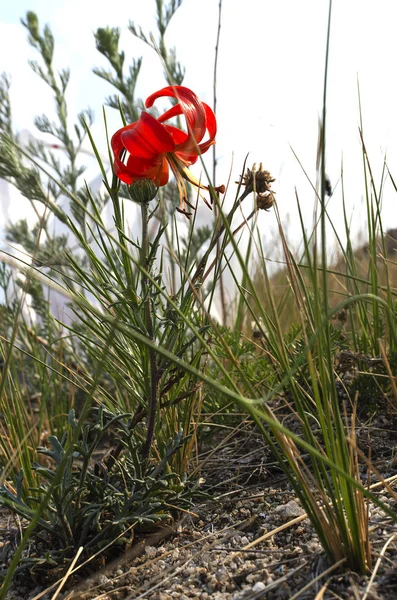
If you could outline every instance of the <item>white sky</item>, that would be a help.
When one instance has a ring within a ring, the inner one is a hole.
[[[295,185],[310,227],[314,195],[289,147],[293,147],[304,167],[314,182],[317,146],[318,116],[321,111],[328,0],[223,0],[223,14],[218,69],[218,125],[217,150],[219,161],[217,184],[226,183],[234,155],[232,182],[237,179],[245,154],[250,153],[248,164],[260,161],[277,179],[274,185],[280,211],[293,239],[299,239],[295,201]],[[397,179],[397,92],[396,77],[397,37],[395,33],[397,6],[395,0],[334,0],[333,7],[329,80],[327,170],[333,185],[338,181],[343,156],[346,199],[350,211],[354,211],[354,225],[357,230],[364,226],[362,162],[358,130],[357,74],[360,81],[365,139],[375,177],[379,181],[385,151],[391,171]],[[130,18],[146,31],[155,30],[155,0],[150,0],[39,0],[0,0],[0,69],[12,75],[12,102],[15,124],[18,129],[32,129],[34,115],[53,114],[53,102],[50,91],[30,70],[26,59],[37,59],[36,52],[27,43],[25,30],[19,22],[28,9],[38,13],[41,26],[48,22],[55,36],[55,65],[59,68],[70,66],[71,74],[68,96],[70,113],[74,114],[89,105],[94,109],[96,117],[93,133],[98,145],[104,145],[101,110],[104,98],[115,91],[92,73],[92,66],[106,66],[106,60],[96,51],[92,33],[100,26],[120,26],[122,30],[120,47],[126,51],[126,66],[132,57],[144,56],[144,63],[137,91],[143,99],[165,85],[161,66],[155,53],[133,37],[127,29]],[[171,23],[167,37],[168,45],[177,47],[177,57],[186,67],[185,85],[192,88],[202,100],[212,105],[213,64],[219,0],[185,0]],[[396,194],[389,185],[385,190],[384,218],[387,227],[397,227]],[[341,224],[340,184],[331,200],[330,211],[335,223]],[[274,215],[261,215],[260,226],[269,242],[275,229]],[[111,128],[119,128],[118,116],[110,118]],[[208,217],[203,205],[200,220]],[[233,188],[229,194],[230,202],[234,196]]]

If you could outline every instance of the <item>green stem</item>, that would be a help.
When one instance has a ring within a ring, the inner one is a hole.
[[[119,185],[119,181],[115,175],[113,175],[112,186],[110,189],[111,193],[111,197],[113,205],[115,222],[120,245],[124,270],[126,276],[127,290],[128,297],[135,305],[137,302],[137,298],[134,289],[133,275],[132,266],[128,250],[124,233],[124,226],[118,193]]]
[[[144,306],[144,317],[148,338],[154,342],[154,334],[152,310],[150,292],[150,282],[148,274],[150,268],[149,261],[149,254],[150,248],[148,227],[149,215],[149,206],[148,202],[141,202],[142,229],[141,258],[141,264],[144,270],[142,273],[142,294]],[[156,353],[152,346],[148,348],[149,360],[149,383],[148,422],[146,438],[142,452],[143,460],[146,461],[149,456],[155,429],[156,417],[158,401],[158,386],[157,363]]]

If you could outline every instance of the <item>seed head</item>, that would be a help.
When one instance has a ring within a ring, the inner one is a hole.
[[[259,163],[259,167],[257,170],[256,162],[250,170],[248,167],[246,173],[241,178],[241,184],[245,186],[247,191],[256,193],[256,205],[258,209],[269,210],[275,201],[275,192],[271,189],[271,183],[275,181],[269,171],[263,169],[262,163]]]

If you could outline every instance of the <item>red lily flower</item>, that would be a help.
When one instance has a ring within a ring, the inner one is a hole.
[[[163,186],[169,181],[169,166],[175,177],[180,195],[180,211],[189,216],[186,210],[186,204],[190,205],[188,201],[184,179],[201,189],[208,189],[191,174],[187,167],[195,163],[200,155],[207,151],[215,143],[216,127],[216,118],[211,108],[200,100],[190,89],[182,86],[168,86],[148,97],[145,104],[146,108],[150,108],[158,97],[169,96],[177,99],[178,103],[157,118],[146,112],[142,112],[139,120],[117,131],[112,137],[111,144],[114,155],[114,174],[125,183],[130,184],[139,179],[152,179],[157,186]],[[186,118],[187,132],[163,122],[181,114]],[[223,194],[225,187],[221,186],[216,189]],[[208,139],[202,142],[207,131]],[[127,161],[122,162],[127,154]]]

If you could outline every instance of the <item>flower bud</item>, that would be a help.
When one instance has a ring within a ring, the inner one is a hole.
[[[154,199],[157,194],[158,188],[155,184],[151,179],[138,179],[128,186],[130,198],[134,201],[141,204],[149,202]]]

